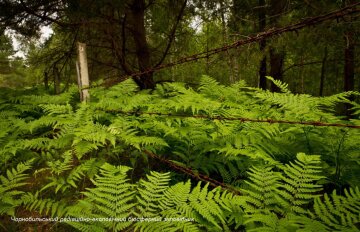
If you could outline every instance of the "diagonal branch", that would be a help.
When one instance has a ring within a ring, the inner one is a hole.
[[[240,195],[240,191],[237,190],[225,184],[200,173],[196,173],[190,168],[186,168],[188,167],[181,166],[169,160],[163,158],[147,150],[143,150],[144,153],[148,156],[161,162],[165,164],[169,167],[179,172],[185,173],[195,179],[209,183],[210,186],[215,187],[219,187],[224,190],[227,190],[237,195]]]
[[[175,38],[175,34],[178,26],[183,16],[184,12],[187,2],[187,0],[184,0],[183,4],[182,5],[178,15],[176,19],[175,23],[172,28],[171,32],[169,36],[167,45],[161,58],[157,64],[153,67],[157,67],[161,65],[165,59],[171,47],[172,43]]]
[[[159,65],[153,68],[138,72],[122,76],[103,84],[107,86],[111,86],[132,77],[140,77],[146,74],[161,70],[167,68],[179,65],[185,63],[196,61],[202,59],[208,58],[208,57],[225,51],[256,42],[258,42],[270,37],[275,37],[287,32],[295,32],[303,28],[319,24],[329,20],[338,19],[348,15],[359,13],[360,9],[356,7],[360,5],[360,2],[354,4],[335,11],[318,16],[306,19],[300,22],[293,24],[280,28],[273,28],[269,30],[262,32],[247,38],[248,39],[239,40],[233,43],[207,51],[195,54],[185,57],[181,58],[177,61]]]
[[[257,119],[237,117],[228,117],[214,116],[212,117],[207,115],[199,114],[192,115],[180,114],[167,113],[155,112],[145,112],[133,111],[111,110],[107,110],[107,112],[112,112],[127,115],[153,115],[167,117],[190,118],[204,119],[215,120],[234,121],[247,122],[251,122],[268,123],[272,124],[272,123],[300,125],[320,127],[340,127],[349,128],[360,129],[360,125],[345,124],[339,123],[329,123],[317,121],[290,121],[286,120],[268,119]]]
[[[51,17],[47,16],[45,12],[42,14],[37,13],[36,11],[26,5],[26,3],[22,0],[20,0],[21,5],[23,8],[25,12],[29,14],[37,17],[45,22],[47,21],[53,23],[54,23],[60,26],[61,27],[63,27],[68,26],[73,24],[69,24],[61,22]]]

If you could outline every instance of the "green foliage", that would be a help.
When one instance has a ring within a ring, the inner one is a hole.
[[[344,231],[359,231],[357,225],[360,221],[360,192],[358,188],[353,189],[345,190],[345,196],[337,195],[335,189],[330,197],[326,192],[323,197],[324,198],[316,197],[314,205],[314,214],[311,215],[326,225],[329,230]]]
[[[321,171],[320,163],[320,157],[314,155],[308,156],[303,153],[297,154],[297,159],[294,163],[286,164],[286,166],[281,168],[283,169],[285,175],[282,178],[283,183],[280,188],[279,194],[281,203],[285,209],[285,213],[289,212],[300,213],[304,213],[304,209],[300,206],[306,205],[314,199],[320,191],[322,186],[315,183],[325,177],[318,175]]]
[[[358,188],[354,189],[345,190],[345,196],[337,195],[335,189],[330,198],[326,192],[323,196],[320,192],[322,185],[316,184],[324,177],[320,175],[321,173],[321,164],[318,156],[310,155],[299,153],[294,163],[287,164],[281,167],[282,172],[273,172],[271,167],[260,169],[254,169],[249,173],[250,177],[250,181],[246,181],[249,188],[242,191],[246,194],[244,207],[248,218],[245,222],[250,231],[358,231],[357,224],[359,222],[360,210],[359,203],[360,197]],[[311,210],[308,206],[312,206]]]
[[[191,190],[191,185],[190,181],[169,186],[170,173],[163,173],[152,172],[147,176],[147,180],[140,180],[137,185],[130,184],[126,178],[126,173],[130,168],[123,166],[116,167],[105,163],[101,168],[101,175],[96,176],[96,178],[93,182],[96,187],[89,189],[84,194],[87,198],[79,201],[79,203],[68,208],[68,215],[73,217],[102,218],[108,218],[112,221],[102,222],[91,222],[87,223],[69,222],[69,224],[82,231],[104,231],[109,230],[118,231],[122,231],[130,227],[142,231],[172,231],[176,230],[187,231],[199,231],[203,227],[213,230],[219,228],[215,230],[221,231],[222,227],[218,223],[225,223],[225,217],[229,212],[229,208],[225,205],[230,203],[231,196],[216,189],[209,191],[207,185],[201,188],[201,183]]]
[[[24,192],[16,189],[27,184],[23,181],[28,178],[28,174],[23,173],[30,169],[32,164],[33,160],[29,160],[24,163],[20,163],[14,168],[10,169],[6,171],[6,176],[2,175],[0,177],[0,183],[1,181],[0,190],[1,197],[0,202],[0,215],[7,214],[13,216],[15,215],[15,208],[20,205],[22,201],[20,199]]]
[[[268,118],[287,121],[320,121],[326,123],[349,123],[360,126],[356,111],[353,120],[347,122],[335,114],[337,103],[353,104],[347,97],[359,94],[354,91],[321,98],[290,93],[284,83],[276,82],[284,93],[276,93],[248,87],[242,82],[225,87],[209,77],[203,76],[198,89],[191,88],[182,83],[167,83],[160,85],[153,91],[140,91],[135,83],[129,80],[108,89],[98,88],[91,89],[91,103],[79,103],[75,100],[78,93],[75,87],[60,95],[36,94],[36,90],[18,91],[7,90],[0,93],[0,152],[1,174],[13,169],[23,175],[16,165],[36,160],[34,167],[25,169],[32,173],[31,188],[26,186],[22,175],[15,186],[2,182],[5,196],[1,213],[19,216],[20,208],[43,216],[103,218],[124,218],[128,220],[96,221],[87,222],[65,221],[69,225],[81,231],[135,230],[144,231],[218,231],[250,230],[257,231],[325,231],[354,229],[358,222],[358,190],[360,169],[358,143],[360,135],[358,130],[333,127],[317,127],[305,125],[251,122],[236,120],[220,120],[218,117],[262,119]],[[241,192],[241,196],[212,187],[205,183],[195,183],[165,164],[156,163],[144,153],[144,148],[183,168],[192,171],[193,175],[203,174]],[[158,218],[178,218],[171,221],[142,222],[137,218]],[[340,195],[345,186],[350,187],[345,196]],[[339,194],[327,196],[335,188]],[[68,229],[64,223],[58,226]],[[207,118],[195,118],[199,115]]]

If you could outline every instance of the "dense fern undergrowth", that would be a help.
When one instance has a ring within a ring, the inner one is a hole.
[[[276,82],[283,93],[276,93],[248,87],[242,82],[229,86],[221,85],[204,75],[198,88],[191,88],[182,83],[169,83],[158,85],[155,90],[139,91],[135,83],[129,80],[108,89],[96,88],[91,90],[91,103],[78,103],[78,91],[75,87],[67,92],[56,96],[42,94],[33,90],[21,91],[2,89],[0,93],[0,204],[1,230],[8,231],[360,231],[360,225],[360,147],[360,130],[340,127],[318,127],[306,125],[219,120],[218,117],[234,117],[298,121],[320,121],[326,123],[343,123],[360,125],[360,106],[348,100],[351,95],[360,96],[358,92],[348,92],[326,97],[292,94],[283,83]],[[233,192],[220,187],[214,187],[176,170],[147,156],[144,150],[150,151],[180,167],[191,169],[193,173],[205,175],[237,191]],[[349,121],[335,114],[337,106],[344,103],[353,104],[353,115]],[[210,118],[163,116],[141,112],[188,115],[203,115]]]

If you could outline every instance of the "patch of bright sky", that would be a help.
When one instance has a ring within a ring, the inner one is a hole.
[[[194,29],[196,33],[197,33],[201,32],[202,28],[202,23],[203,23],[200,17],[199,16],[195,16],[190,23],[190,27]]]
[[[17,57],[26,58],[26,51],[24,51],[19,40],[16,38],[16,34],[12,31],[6,31],[5,33],[9,36],[11,37],[12,41],[13,47],[16,52],[12,57]],[[37,42],[37,45],[41,45],[42,44],[53,34],[53,30],[48,26],[44,26],[40,27],[40,38]]]

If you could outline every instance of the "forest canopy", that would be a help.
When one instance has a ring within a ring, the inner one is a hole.
[[[308,1],[286,0],[108,0],[91,1],[87,0],[0,0],[0,228],[5,231],[298,231],[360,231],[360,77],[359,42],[360,2],[355,0],[330,0]],[[44,38],[44,30],[52,33]]]

